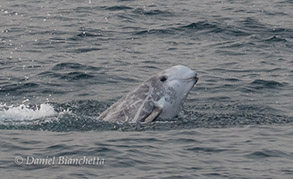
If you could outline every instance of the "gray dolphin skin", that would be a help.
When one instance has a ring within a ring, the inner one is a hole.
[[[170,119],[175,117],[180,112],[182,104],[190,91],[197,82],[198,80],[197,73],[189,68],[185,66],[181,65],[176,65],[161,72],[153,76],[145,81],[135,89],[110,106],[110,107],[99,116],[98,119],[111,122],[120,123],[118,124],[127,123],[132,123],[151,122],[159,117],[163,119]]]

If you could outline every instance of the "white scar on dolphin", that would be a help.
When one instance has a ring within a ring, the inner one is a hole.
[[[98,118],[101,120],[118,123],[130,123],[149,122],[153,121],[157,118],[165,119],[169,119],[173,118],[178,115],[181,109],[182,104],[190,91],[198,80],[197,73],[189,68],[185,66],[181,65],[177,65],[167,69],[153,76],[145,81],[135,89],[110,106],[107,110],[102,113]]]

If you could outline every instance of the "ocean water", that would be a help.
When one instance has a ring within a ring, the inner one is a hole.
[[[67,1],[45,0],[5,1],[1,0],[0,5],[0,163],[1,178],[292,178],[293,172],[293,33],[293,5],[291,0],[247,1],[228,0],[224,1],[143,1],[123,0],[107,1],[83,0]],[[183,64],[197,71],[200,79],[189,95],[178,117],[165,121],[158,121],[148,124],[130,124],[118,125],[97,120],[97,116],[114,102],[151,76],[169,67],[178,64]],[[71,163],[74,159],[82,163]]]

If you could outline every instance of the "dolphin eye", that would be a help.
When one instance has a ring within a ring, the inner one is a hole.
[[[168,77],[166,76],[161,76],[160,79],[161,82],[165,82],[166,81]]]

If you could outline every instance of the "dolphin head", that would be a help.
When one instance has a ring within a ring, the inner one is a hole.
[[[147,80],[132,91],[113,104],[105,111],[99,116],[99,119],[107,121],[115,122],[119,123],[130,122],[150,122],[154,120],[158,117],[164,119],[169,119],[175,117],[180,111],[181,106],[184,100],[187,96],[189,92],[196,83],[198,79],[196,72],[185,66],[181,65],[177,65],[162,71]]]
[[[161,72],[155,76],[158,85],[161,92],[155,103],[159,107],[163,109],[159,117],[163,119],[171,118],[175,117],[180,111],[182,105],[185,99],[190,91],[196,83],[198,79],[196,71],[192,70],[186,66],[180,65],[176,65]]]

